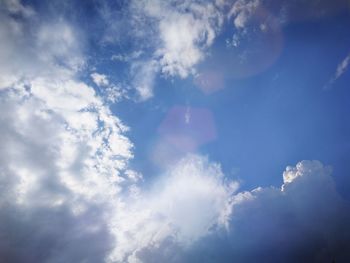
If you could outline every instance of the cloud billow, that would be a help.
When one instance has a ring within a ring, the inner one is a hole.
[[[160,262],[166,258],[170,262],[256,262],[260,261],[267,262],[333,262],[346,262],[350,256],[349,252],[345,249],[350,239],[350,231],[348,223],[350,216],[349,204],[337,194],[334,183],[330,175],[330,167],[324,167],[319,161],[302,161],[295,167],[288,167],[284,174],[284,178],[293,177],[292,181],[287,180],[281,188],[258,188],[252,191],[236,193],[231,199],[229,208],[230,212],[226,218],[226,222],[223,227],[216,225],[208,231],[207,235],[197,240],[189,247],[185,247],[172,238],[165,239],[160,245],[149,245],[137,253],[142,262]]]
[[[132,144],[124,134],[128,128],[116,117],[112,115],[109,109],[91,87],[75,77],[85,62],[80,49],[74,27],[65,21],[43,21],[35,11],[17,1],[5,1],[0,11],[0,20],[7,21],[0,26],[1,43],[0,62],[0,73],[2,77],[0,81],[0,201],[0,260],[6,262],[104,262],[115,244],[115,237],[111,234],[109,220],[115,213],[118,203],[119,183],[124,180],[128,186],[127,164],[132,155]]]

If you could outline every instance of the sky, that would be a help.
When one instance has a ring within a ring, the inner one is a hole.
[[[0,262],[27,262],[64,263],[68,262],[103,263],[178,263],[203,262],[207,263],[304,262],[350,262],[350,220],[350,2],[346,0],[166,0],[50,0],[0,0]]]

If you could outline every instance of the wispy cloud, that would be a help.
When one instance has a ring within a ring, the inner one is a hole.
[[[112,59],[123,61],[129,63],[134,81],[134,87],[138,92],[141,100],[146,100],[153,96],[153,84],[155,77],[159,74],[165,77],[176,77],[185,78],[196,73],[196,65],[206,57],[206,50],[210,47],[221,28],[223,21],[223,15],[219,5],[213,3],[203,2],[183,1],[181,4],[175,1],[166,2],[157,0],[152,1],[131,1],[128,12],[130,13],[131,21],[128,25],[131,27],[130,34],[135,40],[137,53],[131,51],[130,55],[115,55]],[[145,23],[149,25],[148,29],[144,27]],[[139,47],[136,43],[140,43]]]
[[[233,17],[233,21],[234,25],[237,29],[241,29],[246,27],[248,22],[254,17],[255,13],[257,10],[261,5],[261,1],[259,0],[239,0],[234,3],[228,15],[229,18]]]
[[[350,54],[343,59],[341,63],[339,63],[336,69],[336,71],[332,78],[329,81],[325,87],[326,89],[331,87],[347,70],[349,66],[350,62]]]
[[[349,55],[345,57],[341,63],[337,66],[336,72],[333,78],[333,82],[334,81],[341,77],[346,71],[347,70],[350,63],[350,53]]]

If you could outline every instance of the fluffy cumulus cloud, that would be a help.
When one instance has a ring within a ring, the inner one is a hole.
[[[7,262],[62,262],[73,261],[102,262],[113,242],[106,219],[115,208],[112,204],[120,190],[117,186],[122,179],[121,171],[125,169],[127,159],[131,157],[130,149],[131,144],[122,134],[123,125],[100,105],[90,88],[80,83],[58,81],[54,85],[44,80],[35,80],[27,84],[19,84],[1,92],[1,109],[0,124],[1,130],[0,171],[1,199],[0,204],[2,212],[0,218],[1,232],[0,257]]]
[[[0,127],[1,131],[0,142],[0,205],[1,209],[0,222],[0,258],[4,262],[104,262],[116,239],[111,234],[109,223],[118,205],[118,194],[121,190],[121,184],[132,184],[127,172],[127,164],[132,155],[132,144],[124,134],[128,129],[118,118],[112,115],[108,108],[96,94],[94,89],[79,80],[75,75],[84,63],[80,50],[74,28],[63,20],[58,22],[42,21],[33,10],[15,1],[6,1],[1,9],[0,18],[2,22],[0,28],[1,46]]]
[[[272,262],[333,262],[346,262],[350,256],[349,252],[345,249],[350,239],[350,231],[348,224],[350,218],[349,205],[337,194],[334,183],[330,175],[331,168],[323,166],[319,161],[302,161],[294,167],[288,167],[283,175],[284,183],[281,188],[258,188],[252,191],[236,193],[232,195],[225,207],[222,219],[223,224],[213,224],[206,233],[206,235],[196,240],[189,246],[185,246],[175,238],[170,237],[159,243],[152,243],[135,254],[141,262],[257,262],[261,261]]]
[[[118,242],[114,254],[114,259],[123,262],[144,262],[143,258],[138,256],[146,249],[150,247],[161,248],[161,244],[167,240],[172,240],[177,243],[182,247],[189,247],[195,241],[208,234],[213,226],[218,225],[223,227],[229,210],[229,201],[231,196],[237,188],[237,183],[226,181],[219,165],[214,163],[210,163],[207,158],[194,155],[190,155],[182,160],[169,170],[169,172],[155,182],[152,188],[140,193],[133,199],[129,200],[128,205],[123,212],[119,213],[115,222],[116,232]],[[162,262],[159,258],[154,262]]]
[[[55,19],[43,22],[40,17],[32,8],[25,6],[14,0],[6,0],[2,6],[0,16],[0,32],[2,40],[0,44],[0,59],[1,57],[0,70],[1,74],[0,81],[0,88],[11,86],[20,79],[31,78],[40,75],[42,76],[53,77],[61,75],[70,75],[83,66],[84,62],[81,52],[83,40],[78,41],[77,33],[75,29],[62,19]],[[57,65],[62,65],[58,69]]]

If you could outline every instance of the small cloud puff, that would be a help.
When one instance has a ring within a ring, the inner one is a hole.
[[[107,86],[109,85],[109,81],[106,75],[97,73],[98,72],[94,72],[90,75],[94,83],[98,86]]]

